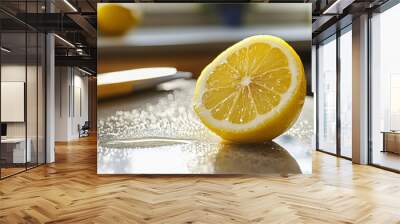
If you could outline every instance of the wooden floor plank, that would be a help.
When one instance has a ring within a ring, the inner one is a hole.
[[[368,166],[355,165],[348,161],[318,152],[313,154],[313,175],[286,177],[270,176],[266,177],[240,176],[152,176],[107,175],[101,176],[96,174],[96,140],[94,136],[65,144],[56,144],[56,163],[43,166],[0,181],[0,223],[211,223],[400,223],[400,175]]]

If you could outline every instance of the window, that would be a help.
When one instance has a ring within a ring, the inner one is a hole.
[[[317,133],[318,137],[317,142],[317,149],[323,151],[347,158],[352,158],[352,33],[351,24],[340,31],[340,36],[334,35],[319,44],[317,60],[318,73],[317,86],[317,118],[318,116]]]
[[[340,39],[340,104],[340,154],[345,157],[352,158],[352,38],[351,25],[349,27],[343,30]]]
[[[333,36],[324,43],[320,44],[318,48],[318,62],[317,60],[318,70],[317,98],[318,100],[317,105],[318,121],[318,141],[317,145],[318,149],[324,151],[332,153],[336,153],[336,80],[336,36]]]
[[[372,141],[370,159],[373,164],[397,170],[400,170],[400,106],[399,100],[400,92],[400,66],[398,54],[400,51],[400,45],[397,43],[400,38],[400,34],[396,28],[400,19],[400,3],[381,13],[373,15],[371,19],[371,46],[371,69],[371,78],[370,117],[371,123],[370,136]]]

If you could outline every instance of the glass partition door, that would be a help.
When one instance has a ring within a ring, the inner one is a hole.
[[[46,56],[45,47],[46,42],[45,35],[38,30],[14,18],[11,14],[7,14],[0,11],[0,45],[1,49],[0,66],[0,104],[1,141],[0,148],[0,179],[10,176],[45,163],[45,92],[45,60]],[[19,12],[22,16],[24,12],[33,13],[39,12],[40,6],[39,1],[26,2],[22,1],[17,4]],[[0,7],[4,6],[9,4],[1,2]],[[9,6],[15,6],[14,3]]]
[[[26,34],[23,30],[22,32],[1,32],[1,45],[2,49],[1,56],[1,75],[0,79],[1,83],[1,97],[0,102],[2,134],[1,139],[1,177],[9,176],[26,170],[26,162],[30,162],[30,145],[27,141],[26,130],[26,107],[25,103],[26,95],[26,55]]]

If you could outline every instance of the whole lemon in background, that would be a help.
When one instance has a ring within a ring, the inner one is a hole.
[[[305,100],[306,90],[306,80],[303,65],[298,55],[290,45],[280,38],[267,35],[260,35],[247,38],[235,44],[223,52],[208,65],[204,68],[196,84],[194,100],[194,109],[203,124],[218,135],[227,140],[238,142],[261,142],[271,140],[280,135],[292,126],[299,116]]]
[[[139,13],[133,9],[127,8],[122,5],[109,3],[104,3],[99,5],[97,13],[97,23],[98,29],[102,35],[116,36],[124,34],[133,27],[134,27],[139,23],[140,17]]]

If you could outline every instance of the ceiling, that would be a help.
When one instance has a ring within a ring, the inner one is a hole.
[[[2,34],[2,44],[13,51],[6,57],[16,59],[26,55],[28,59],[31,58],[31,54],[34,55],[37,49],[35,45],[28,43],[34,36],[27,34],[28,45],[25,44],[25,31],[36,33],[50,32],[58,35],[55,40],[56,65],[69,65],[78,66],[95,74],[97,65],[96,59],[97,55],[96,50],[96,21],[96,7],[97,3],[96,0],[36,0],[32,1],[20,0],[0,0],[0,19]]]
[[[356,17],[363,13],[370,12],[389,1],[390,0],[309,0],[305,2],[313,2],[313,26],[312,30],[313,34],[313,43],[318,43],[323,40],[327,38],[335,33],[339,30],[351,24],[353,17]]]
[[[4,35],[4,41],[11,43],[9,46],[16,49],[15,53],[22,52],[24,44],[21,40],[24,34],[19,34],[26,29],[31,31],[48,32],[53,32],[59,35],[62,39],[56,37],[56,63],[59,65],[72,65],[81,66],[95,72],[97,64],[96,60],[97,54],[96,28],[97,24],[96,11],[97,2],[176,2],[176,0],[138,0],[46,0],[37,0],[33,1],[19,0],[0,0],[0,19],[2,32],[8,34]],[[343,18],[356,15],[361,12],[378,7],[389,0],[293,0],[289,1],[277,0],[255,1],[249,2],[294,3],[312,3],[313,23],[313,39],[317,40],[323,38],[333,32],[337,28],[331,29],[336,25],[339,20],[343,20]],[[207,0],[206,2],[227,2],[222,0]],[[178,2],[191,2],[191,0],[182,0]],[[31,51],[30,47],[34,45],[29,45],[28,50],[28,55]],[[63,39],[74,45],[74,47],[62,40]],[[242,1],[232,1],[235,2],[244,2]]]

